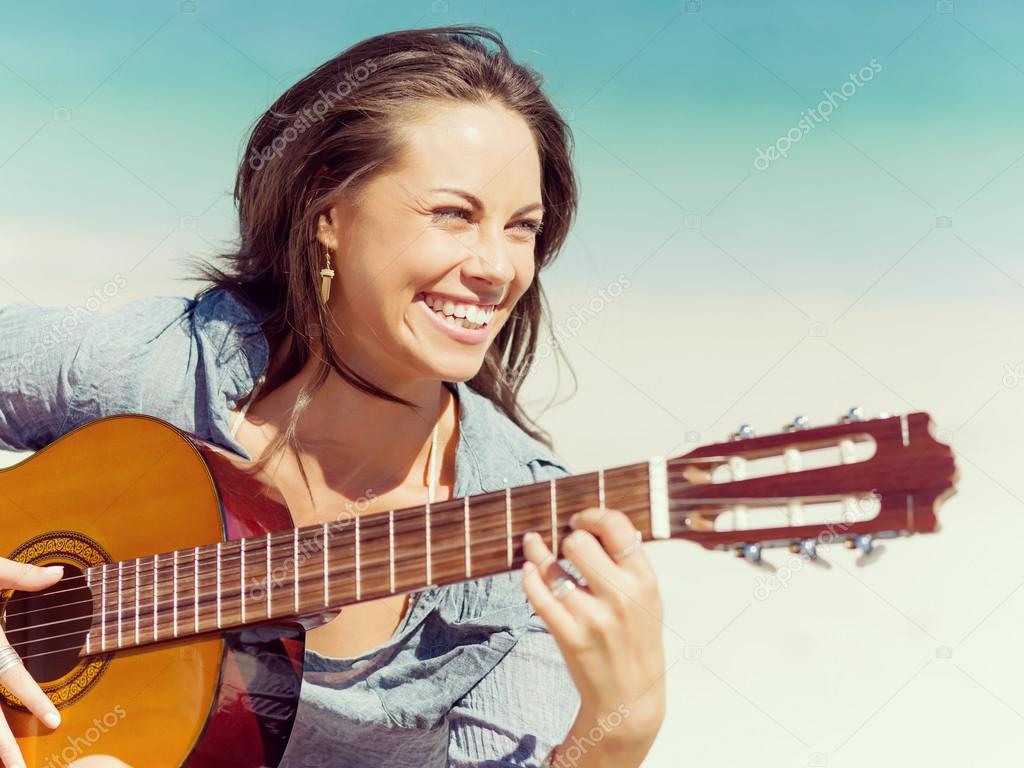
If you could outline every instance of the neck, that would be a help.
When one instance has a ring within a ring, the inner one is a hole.
[[[432,429],[439,424],[439,458],[448,454],[447,448],[458,432],[453,395],[442,381],[424,379],[408,380],[397,386],[377,384],[393,394],[413,403],[413,408],[370,395],[350,384],[332,371],[321,388],[312,395],[297,424],[296,435],[302,449],[299,457],[308,475],[349,497],[360,497],[370,488],[379,494],[399,485],[409,478],[422,478],[425,485]],[[271,438],[284,432],[300,391],[314,380],[317,362],[313,359],[300,372],[260,399],[249,409],[249,419],[269,429]]]
[[[570,531],[569,516],[591,506],[623,510],[646,539],[665,527],[652,524],[651,509],[664,509],[664,464],[646,462],[381,513],[93,567],[87,570],[86,579],[93,596],[94,612],[84,656],[272,621],[284,621],[331,612],[343,606],[518,569],[523,564],[522,535],[528,531],[540,531],[558,557],[560,543]]]

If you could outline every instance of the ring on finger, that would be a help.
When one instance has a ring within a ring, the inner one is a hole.
[[[563,599],[569,593],[578,588],[576,581],[570,577],[560,576],[556,580],[551,587],[552,594],[558,599]]]
[[[618,551],[608,554],[614,561],[618,562],[624,559],[638,550],[642,542],[642,534],[638,529],[635,533],[635,540],[628,546]]]
[[[0,645],[0,675],[7,671],[7,670],[23,663],[22,659],[16,650],[9,644]]]

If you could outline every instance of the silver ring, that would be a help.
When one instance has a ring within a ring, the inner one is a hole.
[[[7,671],[7,670],[23,663],[22,659],[16,650],[9,644],[0,645],[0,675]]]
[[[638,529],[635,533],[635,540],[628,546],[616,552],[608,554],[612,559],[617,562],[624,559],[638,550],[642,542],[642,534]]]
[[[570,592],[577,589],[577,584],[574,579],[562,576],[560,576],[551,587],[552,594],[558,599],[562,599]]]

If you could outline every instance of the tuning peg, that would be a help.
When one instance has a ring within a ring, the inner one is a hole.
[[[792,553],[797,554],[802,554],[812,560],[818,559],[817,548],[817,543],[815,539],[805,539],[798,542],[792,543],[789,548]]]
[[[762,558],[762,545],[759,543],[752,543],[750,544],[744,544],[737,548],[736,553],[738,557],[744,558],[753,563],[760,563]]]
[[[737,431],[729,435],[729,440],[735,440],[748,439],[755,436],[755,431],[747,424],[745,423],[740,425]]]
[[[840,418],[840,423],[849,423],[863,420],[863,409],[859,406],[852,406],[845,415]]]
[[[809,421],[804,415],[797,415],[790,424],[785,425],[784,430],[788,432],[803,430],[809,428]]]
[[[874,546],[874,537],[870,534],[859,534],[845,541],[845,546],[850,549],[860,549],[866,555],[871,554]]]

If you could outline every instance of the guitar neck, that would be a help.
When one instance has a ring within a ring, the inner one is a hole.
[[[287,621],[330,612],[347,605],[511,571],[523,565],[522,534],[532,530],[542,534],[557,556],[561,540],[572,530],[567,523],[572,514],[592,506],[622,510],[646,539],[669,537],[665,461],[654,460],[408,508],[348,518],[300,528],[91,567],[84,574],[93,596],[93,621],[82,655],[104,653],[273,621]]]

